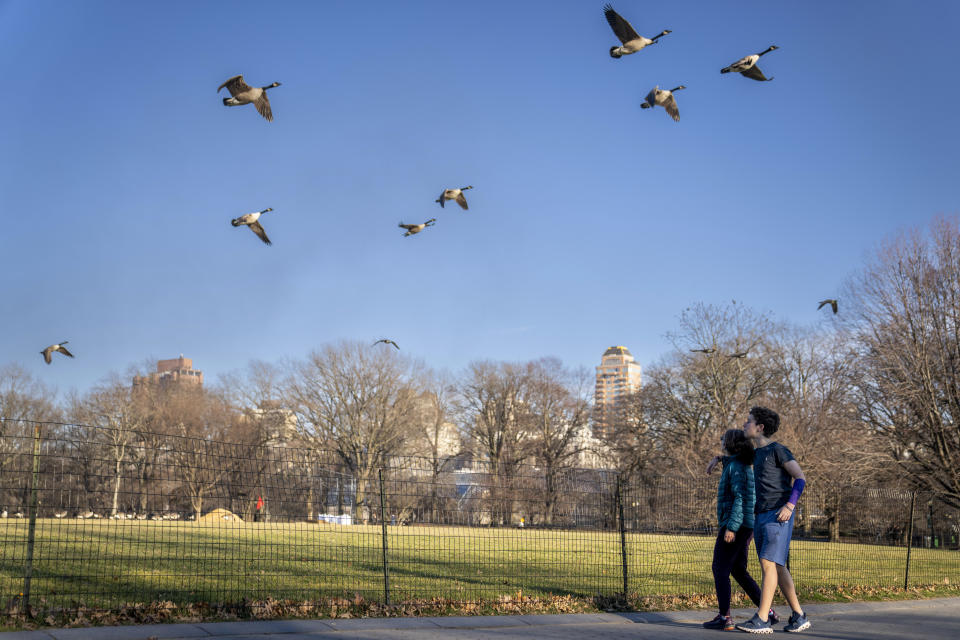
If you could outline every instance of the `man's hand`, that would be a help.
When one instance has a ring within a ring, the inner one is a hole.
[[[782,507],[778,513],[777,520],[780,522],[784,522],[788,521],[793,513],[794,506],[788,503]]]
[[[722,458],[719,456],[714,456],[710,461],[707,466],[706,471],[706,475],[710,475],[719,463],[721,462]]]
[[[724,541],[727,543],[732,543],[735,539],[735,533],[731,531],[727,530],[724,534]]]

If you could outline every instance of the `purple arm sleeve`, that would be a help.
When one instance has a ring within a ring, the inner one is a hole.
[[[805,479],[795,479],[792,487],[792,491],[788,503],[796,505],[804,489],[805,485]]]

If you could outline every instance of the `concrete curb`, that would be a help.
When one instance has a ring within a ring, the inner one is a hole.
[[[579,624],[700,624],[715,614],[711,609],[668,612],[521,615],[513,616],[452,616],[448,617],[249,621],[210,623],[187,623],[156,625],[138,625],[8,632],[0,632],[0,640],[143,640],[147,638],[170,640],[185,638],[216,638],[220,636],[255,635],[282,635],[395,629],[399,630],[430,629],[491,629],[495,628]],[[813,619],[860,612],[950,607],[955,610],[960,607],[960,597],[923,600],[813,604],[805,606],[805,610]],[[748,619],[755,609],[735,609],[731,613],[735,619]]]

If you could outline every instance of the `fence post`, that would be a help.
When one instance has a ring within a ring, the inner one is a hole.
[[[905,591],[908,587],[909,571],[912,546],[913,534],[915,511],[915,507],[917,492],[913,491],[911,494],[910,510],[909,515],[907,539],[907,550],[905,568],[904,587]]]
[[[30,612],[29,607],[32,575],[38,500],[39,460],[40,456],[41,426],[38,422],[35,426],[33,453],[33,464],[31,485],[31,496],[28,510],[29,524],[24,576],[22,607],[24,616],[29,616]]]
[[[628,569],[625,530],[624,512],[622,490],[622,479],[619,472],[617,476],[616,499],[619,518],[619,525],[623,588],[624,599],[626,599],[628,591]]]
[[[382,528],[382,557],[384,580],[384,599],[385,605],[390,606],[389,585],[388,552],[388,544],[387,523],[385,511],[385,503],[382,467],[378,472],[380,491],[380,513]]]

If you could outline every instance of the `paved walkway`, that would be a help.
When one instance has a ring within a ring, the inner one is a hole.
[[[700,611],[652,613],[543,615],[323,620],[258,621],[56,629],[0,633],[0,640],[165,640],[199,638],[219,640],[513,640],[526,639],[559,640],[587,638],[604,640],[627,639],[659,640],[713,637],[722,632],[705,630],[699,625],[714,612]],[[797,636],[836,640],[921,638],[925,640],[955,640],[960,637],[960,597],[915,601],[808,605],[806,610],[813,627]],[[740,609],[732,612],[736,620],[746,620],[753,610]],[[728,637],[746,637],[736,632]]]

